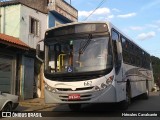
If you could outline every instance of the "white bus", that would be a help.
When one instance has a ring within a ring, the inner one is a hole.
[[[46,31],[44,41],[44,71],[45,93],[45,103],[64,103],[68,104],[71,110],[77,110],[81,108],[81,104],[88,103],[110,103],[117,102],[121,103],[122,107],[126,109],[130,103],[132,98],[139,95],[143,95],[144,98],[148,98],[151,83],[153,82],[153,77],[150,56],[147,52],[137,45],[123,34],[109,22],[88,22],[84,23],[73,23],[67,24],[50,29]],[[37,55],[40,49],[37,49]]]

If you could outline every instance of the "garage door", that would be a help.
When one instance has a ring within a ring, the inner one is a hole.
[[[13,79],[12,71],[13,72],[12,70],[13,66],[12,62],[13,64],[12,60],[14,59],[10,58],[4,58],[0,57],[0,91],[4,92],[11,93],[11,83]]]

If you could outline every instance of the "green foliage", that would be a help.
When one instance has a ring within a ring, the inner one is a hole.
[[[151,57],[152,64],[153,70],[153,74],[155,82],[159,84],[160,82],[160,59],[158,57],[152,56]]]

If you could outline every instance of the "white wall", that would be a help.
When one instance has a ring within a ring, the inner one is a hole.
[[[13,5],[11,6],[1,7],[1,11],[0,11],[2,15],[1,18],[1,33],[2,33],[12,36],[19,38],[20,22],[21,24],[20,13],[20,5]]]
[[[48,27],[48,14],[45,14],[37,11],[26,6],[22,5],[21,6],[21,19],[23,16],[24,20],[21,22],[20,31],[20,39],[32,48],[34,48],[35,50],[38,41],[42,39],[44,39],[44,35],[46,30]],[[30,17],[34,18],[40,21],[40,32],[39,36],[35,36],[29,32],[29,30],[30,24],[29,26]],[[43,47],[41,44],[41,50],[44,50],[42,49]]]

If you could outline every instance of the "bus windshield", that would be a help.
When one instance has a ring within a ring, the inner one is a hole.
[[[52,42],[47,43],[45,46],[45,71],[48,73],[55,73],[53,74],[60,73],[68,73],[85,72],[98,71],[107,69],[112,67],[112,56],[109,51],[108,49],[109,37],[105,36],[101,36],[103,37],[92,37],[69,39],[65,39],[61,40],[59,37],[59,40],[54,40],[54,37],[52,41]]]

